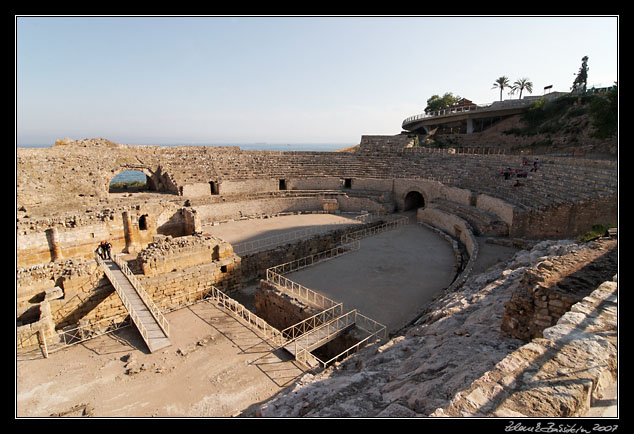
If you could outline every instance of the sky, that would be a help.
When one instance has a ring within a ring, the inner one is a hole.
[[[588,56],[588,85],[611,85],[618,80],[618,16],[380,16],[309,17],[117,16],[15,16],[15,145],[52,145],[58,139],[106,138],[122,144],[246,144],[255,143],[358,144],[362,135],[391,135],[400,133],[403,119],[423,112],[429,97],[449,92],[483,105],[499,100],[499,90],[492,87],[497,77],[506,76],[510,82],[527,77],[533,84],[533,96],[544,94],[544,86],[553,85],[552,91],[569,91],[584,56]],[[503,99],[517,98],[504,92]]]

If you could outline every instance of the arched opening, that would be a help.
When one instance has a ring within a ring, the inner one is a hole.
[[[110,181],[109,188],[109,193],[133,192],[144,191],[149,189],[147,177],[145,173],[137,170],[126,170],[119,173]]]
[[[424,199],[422,194],[417,191],[411,191],[405,196],[404,205],[404,211],[407,211],[424,207]]]

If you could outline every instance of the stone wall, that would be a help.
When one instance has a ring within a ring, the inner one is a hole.
[[[175,192],[179,195],[197,197],[212,194],[210,182],[214,182],[222,196],[248,192],[263,192],[278,191],[280,178],[286,180],[287,189],[296,181],[296,188],[315,188],[334,187],[338,179],[353,179],[352,187],[356,188],[356,179],[442,179],[444,184],[448,184],[480,194],[489,194],[504,200],[516,201],[530,208],[534,206],[535,200],[548,202],[560,195],[566,197],[573,195],[573,201],[615,191],[617,185],[616,164],[610,161],[570,160],[550,156],[538,173],[529,175],[531,195],[525,195],[511,187],[502,189],[493,175],[506,166],[516,167],[520,161],[520,156],[489,156],[420,152],[402,152],[402,144],[408,140],[401,135],[381,138],[382,143],[399,143],[396,147],[389,146],[379,152],[287,152],[243,151],[236,149],[213,147],[174,147],[128,146],[106,143],[102,140],[38,149],[17,149],[17,180],[18,206],[35,206],[95,198],[109,198],[107,186],[110,179],[123,169],[132,168],[150,175],[158,191]],[[74,183],[68,183],[69,175],[73,177]],[[373,141],[364,137],[364,143]]]
[[[192,235],[175,238],[168,236],[156,236],[152,242],[138,254],[136,259],[137,265],[145,276],[151,276],[188,268],[227,258],[233,255],[233,249],[230,244],[212,235]]]
[[[582,417],[586,415],[593,401],[602,399],[606,390],[617,379],[617,281],[606,281],[571,306],[569,311],[561,316],[557,323],[543,330],[543,337],[534,339],[507,356],[468,387],[454,396],[449,406],[437,409],[431,416],[442,417],[476,417],[537,418]]]
[[[471,256],[477,255],[477,242],[468,223],[459,217],[447,213],[438,209],[425,207],[417,210],[417,221],[428,224],[441,230],[459,241],[464,245]]]
[[[177,236],[184,235],[186,220],[183,213],[168,204],[160,205],[149,205],[124,208],[116,210],[102,210],[96,218],[81,218],[81,216],[69,216],[63,219],[41,219],[18,225],[16,249],[18,267],[25,267],[68,258],[92,258],[99,243],[106,240],[110,242],[114,253],[133,253],[144,247],[158,233]],[[88,209],[84,214],[91,214]]]
[[[542,260],[526,271],[517,288],[506,303],[501,328],[504,332],[517,338],[525,340],[541,337],[544,329],[554,325],[575,304],[585,297],[599,285],[603,273],[617,273],[617,256],[616,239],[594,244],[598,246],[581,255],[575,252],[553,259]],[[570,266],[579,263],[578,267]]]
[[[320,312],[322,309],[313,307],[290,295],[280,290],[274,285],[262,279],[259,286],[254,293],[255,307],[255,313],[269,324],[279,330],[282,330],[300,322]]]
[[[560,239],[569,238],[590,231],[594,224],[616,224],[618,220],[618,200],[616,195],[609,194],[604,196],[589,198],[572,203],[568,201],[536,211],[537,210],[524,211],[516,209],[513,219],[514,223],[510,228],[509,236],[522,238],[545,239]]]
[[[114,322],[121,322],[127,317],[127,312],[112,286],[94,260],[84,261],[76,258],[48,264],[44,267],[35,267],[21,270],[17,287],[19,312],[33,311],[33,315],[22,315],[26,323],[18,326],[18,349],[37,344],[35,332],[42,330],[49,345],[56,344],[57,332],[68,327],[84,326],[88,329],[102,323],[106,320],[119,318]],[[43,288],[48,285],[49,289],[38,293],[36,288]]]
[[[215,286],[225,293],[230,294],[242,286],[241,258],[234,254],[232,246],[228,243],[214,236],[208,235],[194,235],[177,238],[167,237],[158,237],[136,256],[131,267],[144,275],[138,277],[140,282],[162,310],[182,303],[182,297],[187,294],[195,293],[199,296]]]
[[[210,291],[212,285],[229,295],[241,288],[240,258],[235,256],[210,263],[150,276],[137,276],[146,291],[152,298],[160,310],[172,310],[191,301],[198,300]]]
[[[49,148],[17,150],[17,205],[18,263],[23,266],[68,257],[92,255],[94,240],[107,235],[117,250],[137,251],[154,234],[187,235],[192,224],[181,211],[184,200],[218,199],[197,208],[201,223],[249,215],[324,209],[319,197],[272,197],[273,193],[305,191],[337,191],[339,210],[402,210],[407,192],[419,191],[427,202],[440,198],[477,207],[502,218],[510,227],[510,237],[567,238],[587,230],[595,223],[615,222],[618,217],[617,166],[614,161],[578,160],[548,156],[540,169],[523,180],[524,187],[516,188],[494,176],[504,167],[519,167],[520,156],[473,155],[403,151],[407,136],[363,137],[364,144],[381,143],[380,151],[339,153],[333,152],[287,152],[243,151],[233,148],[207,147],[163,147],[119,145],[104,139],[73,141]],[[145,200],[134,201],[108,193],[108,183],[114,175],[126,169],[140,170],[148,175],[155,197],[156,206],[151,209]],[[135,216],[140,219],[144,215],[154,220],[150,231],[135,230]],[[127,211],[131,219],[129,225],[120,217]],[[264,195],[258,198],[250,197],[236,200],[235,196]]]

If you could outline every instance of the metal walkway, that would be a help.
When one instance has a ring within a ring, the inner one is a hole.
[[[106,260],[96,257],[98,262],[120,297],[132,320],[141,334],[150,351],[154,352],[171,345],[169,337],[169,324],[160,311],[124,263],[120,261]]]
[[[303,334],[289,343],[282,347],[294,356],[297,356],[298,349],[310,352],[320,347],[333,340],[345,332],[353,328],[355,325],[354,321],[348,321],[348,316],[344,315],[326,324]]]

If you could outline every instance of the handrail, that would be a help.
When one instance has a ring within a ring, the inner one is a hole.
[[[372,227],[346,234],[342,238],[342,243],[349,243],[367,237],[386,231],[394,229],[405,225],[409,223],[409,217],[401,217],[396,219],[377,226]]]
[[[352,240],[327,250],[303,257],[296,260],[281,264],[267,269],[273,272],[281,275],[291,273],[316,264],[353,251],[359,250],[360,246],[358,240]]]
[[[475,105],[464,106],[444,109],[428,113],[423,113],[416,115],[411,116],[407,118],[403,121],[402,125],[413,122],[417,120],[429,118],[449,115],[491,108],[491,104],[478,105],[474,104]]]
[[[343,303],[338,304],[320,312],[293,325],[282,330],[281,333],[289,342],[298,338],[306,333],[332,321],[343,314]]]
[[[311,334],[317,334],[324,330],[326,334],[316,341],[313,341],[297,339],[294,342],[295,349],[294,353],[297,360],[306,363],[306,360],[310,351],[309,347],[318,347],[332,339],[337,334],[342,330],[354,324],[354,318],[356,315],[356,310],[353,310],[341,316],[340,316],[329,322],[322,325],[311,331]]]
[[[379,323],[359,313],[355,310],[353,310],[321,327],[327,327],[328,335],[317,342],[323,342],[328,340],[335,334],[330,332],[330,324],[337,322],[335,333],[342,329],[347,327],[352,324],[368,333],[368,336],[327,361],[323,361],[311,353],[307,346],[298,348],[296,342],[295,351],[295,356],[298,361],[308,365],[307,360],[310,358],[314,360],[324,368],[334,361],[341,357],[349,354],[354,350],[360,348],[360,346],[374,338],[374,342],[379,341],[387,337],[386,327]],[[368,326],[374,331],[365,329],[364,325]],[[343,326],[340,326],[340,321],[343,321]],[[315,341],[310,346],[315,346]],[[354,316],[353,320],[349,319]]]
[[[342,222],[334,224],[319,227],[307,228],[294,231],[257,240],[247,241],[233,245],[234,252],[239,255],[244,255],[266,247],[270,247],[280,245],[284,243],[311,236],[317,234],[325,233],[331,230],[344,225],[353,225],[358,223],[352,222]]]
[[[360,244],[358,240],[346,244],[338,246],[332,249],[302,258],[270,268],[266,270],[266,280],[274,285],[279,286],[299,297],[323,309],[327,309],[337,305],[338,303],[308,288],[285,277],[282,275],[289,273],[311,266],[323,261],[328,260],[355,250],[359,250]]]
[[[121,300],[124,306],[128,312],[132,320],[137,327],[142,336],[146,342],[148,342],[149,336],[148,332],[139,317],[136,311],[125,294],[111,270],[106,266],[104,261],[97,255],[95,255],[95,259],[101,267],[115,289]]]
[[[156,305],[148,293],[146,292],[141,284],[129,268],[125,262],[120,259],[119,255],[114,255],[114,261],[131,283],[140,297],[164,332],[166,336],[169,336],[169,323],[158,307]]]
[[[270,340],[277,346],[283,346],[286,342],[281,332],[267,323],[266,321],[254,314],[238,302],[225,294],[219,289],[212,285],[211,290],[211,298],[218,302],[224,307],[231,312],[248,323],[249,328],[262,332],[264,335],[265,339]]]
[[[489,111],[511,109],[515,109],[519,107],[528,106],[534,103],[536,100],[528,99],[524,99],[520,100],[509,100],[505,101],[479,105],[475,104],[466,106],[452,107],[428,113],[423,113],[411,116],[405,119],[402,123],[403,128],[407,124],[423,119],[431,118],[435,117],[455,115],[467,112],[480,110]]]
[[[267,272],[267,276],[266,280],[273,285],[279,286],[290,292],[290,293],[303,299],[323,309],[330,308],[338,304],[338,303],[314,291],[279,274],[273,272],[269,269]]]

